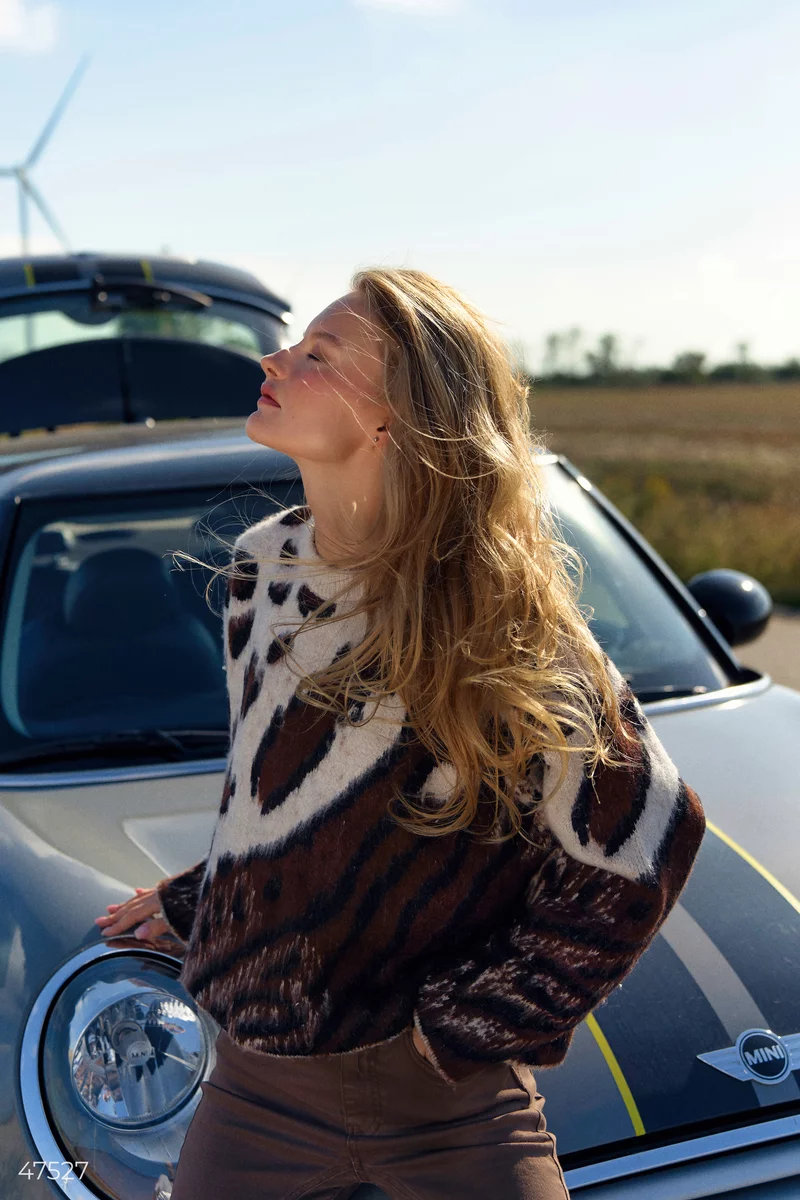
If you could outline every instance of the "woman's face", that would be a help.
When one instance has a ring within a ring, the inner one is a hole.
[[[383,442],[388,434],[379,431],[389,413],[380,402],[383,394],[383,340],[377,327],[368,319],[361,295],[351,292],[332,303],[310,322],[300,343],[265,356],[260,362],[266,376],[257,408],[247,420],[245,431],[253,441],[285,453],[297,461],[343,465],[374,446],[375,435]],[[262,392],[269,390],[279,407],[269,404]]]

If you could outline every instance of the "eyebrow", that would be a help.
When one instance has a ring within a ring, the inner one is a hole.
[[[332,333],[325,330],[306,330],[304,336],[311,337],[317,337],[321,339],[326,339],[336,346],[341,346],[344,344],[344,340],[340,337]]]

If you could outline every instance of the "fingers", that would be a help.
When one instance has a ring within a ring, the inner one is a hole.
[[[134,936],[138,939],[156,938],[168,931],[168,926],[166,922],[163,918],[152,918],[139,925],[134,931]]]
[[[137,888],[135,896],[124,902],[107,905],[107,913],[95,918],[95,924],[101,928],[103,937],[114,936],[151,919],[164,924],[163,919],[156,918],[155,914],[160,911],[160,899],[155,888]]]
[[[95,924],[104,925],[108,927],[120,925],[124,927],[132,920],[141,920],[146,914],[131,908],[131,901],[120,904],[115,904],[107,906],[109,913],[95,918]]]
[[[163,918],[150,917],[144,920],[139,918],[125,924],[120,922],[102,929],[101,933],[104,938],[112,938],[119,935],[132,932],[135,937],[139,940],[157,938],[170,931],[169,926]]]
[[[125,901],[127,902],[114,903],[107,905],[106,908],[109,913],[114,912],[124,906],[124,904],[130,903],[130,901]],[[137,897],[152,891],[154,889],[136,888]]]

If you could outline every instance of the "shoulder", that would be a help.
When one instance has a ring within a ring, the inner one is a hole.
[[[265,581],[275,581],[285,577],[280,565],[280,559],[286,559],[288,566],[291,559],[298,555],[303,556],[307,551],[307,540],[312,536],[306,521],[307,508],[297,505],[290,509],[280,509],[241,531],[235,539],[227,570],[228,578],[226,595],[228,604],[234,600],[247,605],[247,617],[251,619],[253,609],[271,605],[273,601],[265,587]],[[244,621],[241,610],[237,607],[237,620]]]
[[[297,544],[308,532],[307,520],[310,515],[309,507],[302,505],[297,505],[287,509],[280,509],[241,531],[234,541],[234,557],[243,557],[250,554],[256,555],[261,552],[272,555],[278,556],[287,542],[295,541],[295,547],[286,549],[287,556],[297,552]]]
[[[584,752],[569,755],[567,776],[563,786],[549,796],[546,778],[543,789],[542,819],[570,856],[579,861],[631,879],[646,880],[656,876],[667,847],[676,836],[689,836],[703,813],[698,797],[685,783],[630,686],[615,664],[604,654],[609,678],[617,695],[623,727],[633,740],[615,742],[613,749],[628,759],[628,766],[608,767],[600,763],[590,777]],[[544,753],[548,775],[557,780],[561,761],[556,751]],[[569,744],[581,744],[580,732],[567,739]]]

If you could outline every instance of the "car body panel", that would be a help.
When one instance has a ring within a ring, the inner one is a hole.
[[[651,722],[669,754],[680,764],[681,773],[702,798],[707,816],[769,869],[796,896],[800,896],[800,773],[795,752],[800,744],[800,692],[772,682],[761,689],[745,687],[721,693],[719,702],[709,703],[710,696],[676,703],[672,712],[666,704],[647,707]]]

